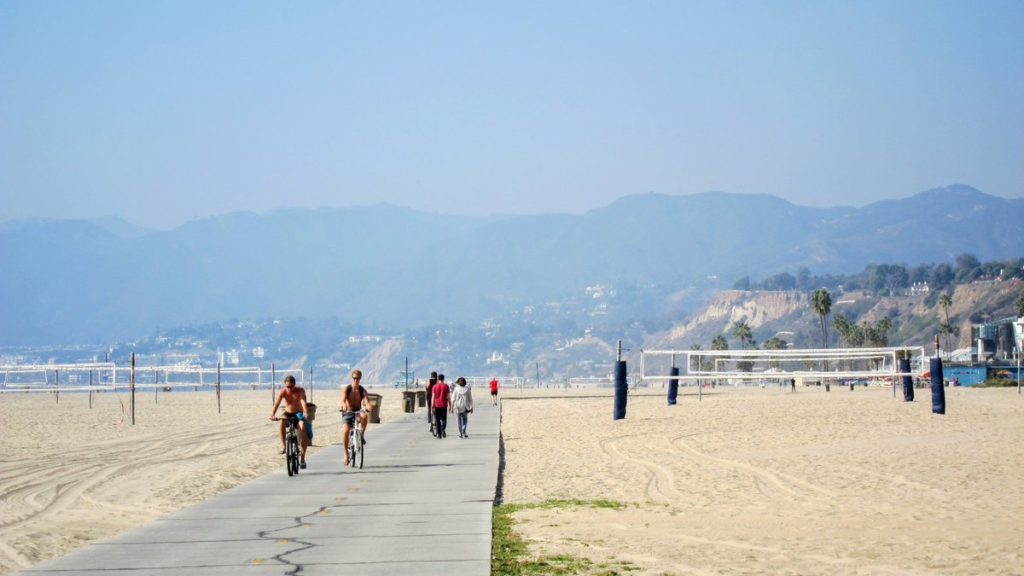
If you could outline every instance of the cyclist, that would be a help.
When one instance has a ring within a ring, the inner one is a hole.
[[[271,421],[280,420],[280,434],[281,446],[280,455],[285,453],[286,420],[293,417],[297,418],[297,424],[300,430],[298,434],[300,442],[300,468],[306,468],[306,453],[308,442],[308,435],[312,431],[303,415],[308,414],[308,409],[305,390],[297,385],[294,376],[288,375],[284,379],[284,386],[277,394],[270,418]],[[278,418],[276,414],[283,400],[284,404],[283,418]]]
[[[367,443],[365,438],[370,406],[366,389],[361,384],[362,374],[360,370],[354,370],[351,375],[352,382],[343,389],[341,399],[341,408],[343,420],[342,436],[344,449],[344,464],[349,465],[349,437],[351,426],[355,425],[356,418],[358,418],[363,438],[363,444]]]

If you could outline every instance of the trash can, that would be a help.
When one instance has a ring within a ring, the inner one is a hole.
[[[426,394],[425,390],[417,390],[416,393],[417,403],[419,407],[426,407]]]
[[[416,395],[416,391],[403,391],[404,411],[406,413],[413,413],[415,409]]]
[[[367,396],[370,406],[369,423],[380,423],[380,409],[382,401],[382,395],[368,392]]]
[[[305,417],[310,421],[314,421],[316,413],[317,405],[313,403],[307,402],[308,413]]]

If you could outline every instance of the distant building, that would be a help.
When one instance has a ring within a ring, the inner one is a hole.
[[[909,295],[912,296],[922,295],[926,295],[930,293],[930,288],[926,280],[923,282],[917,282],[913,283],[909,290]]]
[[[1024,320],[1011,317],[983,324],[976,324],[972,326],[972,342],[975,346],[974,355],[977,361],[984,362],[991,360],[1009,360],[1017,357],[1020,353],[1019,349],[1024,329]]]

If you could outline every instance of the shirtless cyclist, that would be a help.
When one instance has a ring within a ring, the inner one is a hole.
[[[365,439],[370,405],[366,389],[361,384],[362,374],[360,370],[354,370],[351,375],[352,382],[342,390],[341,403],[341,409],[343,420],[342,436],[344,449],[344,464],[349,465],[349,437],[351,426],[355,425],[356,418],[358,418],[364,444],[366,443]],[[360,413],[360,409],[365,410]]]
[[[301,387],[296,386],[296,382],[293,376],[289,375],[284,378],[284,386],[277,394],[270,418],[271,421],[280,420],[281,455],[285,453],[285,445],[286,423],[287,418],[296,417],[298,421],[301,457],[300,468],[306,468],[306,453],[308,442],[305,414],[308,414],[308,409],[305,390]],[[276,416],[278,409],[282,402],[284,402],[283,419]]]

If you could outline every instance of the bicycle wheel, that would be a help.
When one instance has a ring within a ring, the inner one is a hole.
[[[354,429],[349,432],[348,460],[349,466],[355,466],[355,433]]]
[[[364,446],[362,442],[362,433],[357,428],[354,435],[354,446],[355,454],[354,465],[361,469],[363,468]]]
[[[297,475],[299,470],[299,450],[298,441],[295,436],[291,436],[288,441],[289,449],[288,459],[289,471],[289,475]]]
[[[292,476],[294,473],[292,465],[293,455],[293,446],[290,437],[286,437],[285,460],[286,470],[289,476]]]

